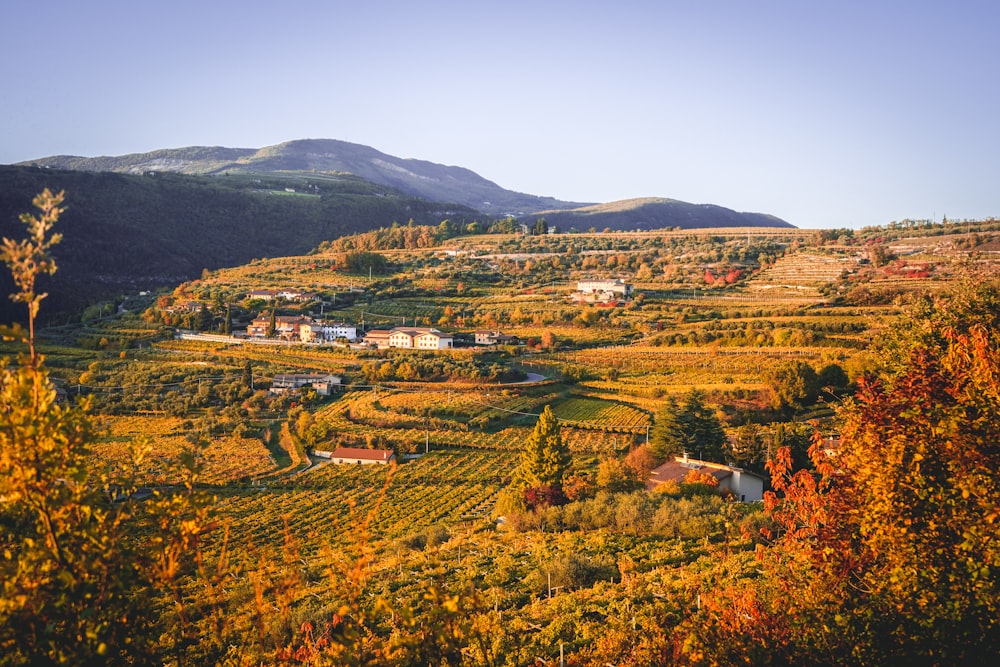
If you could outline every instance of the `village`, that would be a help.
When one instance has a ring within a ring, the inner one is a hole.
[[[447,333],[433,327],[404,326],[365,329],[364,322],[358,324],[317,319],[310,315],[278,315],[275,310],[279,304],[307,304],[322,300],[320,295],[295,289],[254,289],[247,294],[247,301],[272,305],[271,311],[264,310],[250,321],[245,329],[232,330],[228,335],[235,339],[250,341],[275,341],[322,345],[438,351],[471,346],[522,345],[523,341],[516,336],[494,329],[479,330],[469,333]],[[634,286],[620,279],[580,280],[568,297],[573,303],[592,305],[624,305],[634,297]],[[206,310],[206,304],[195,301],[189,301],[164,309],[169,312],[195,313]]]

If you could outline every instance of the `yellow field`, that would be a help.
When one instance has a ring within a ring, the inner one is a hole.
[[[171,472],[176,469],[181,453],[192,448],[182,418],[159,416],[106,417],[102,423],[104,431],[101,438],[93,445],[93,452],[101,462],[122,469],[132,467],[132,452],[146,443],[149,449],[139,461],[135,471],[141,483],[165,483],[176,480],[177,476]],[[212,437],[208,445],[198,451],[198,461],[204,467],[198,481],[213,484],[219,484],[257,476],[270,472],[275,468],[275,464],[263,443],[257,438],[239,437],[228,435]]]

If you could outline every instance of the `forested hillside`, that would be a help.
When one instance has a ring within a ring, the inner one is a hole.
[[[203,270],[243,264],[255,258],[299,254],[342,235],[398,223],[437,224],[450,217],[459,222],[475,219],[475,212],[459,205],[434,204],[348,175],[258,175],[199,177],[162,172],[134,175],[0,166],[0,236],[17,237],[22,233],[16,215],[31,208],[31,199],[45,187],[66,192],[67,208],[59,227],[65,238],[60,254],[60,272],[43,284],[50,294],[42,319],[49,321],[76,314],[89,303],[128,291],[173,285],[200,275]],[[0,305],[0,321],[10,321],[16,316],[5,298]],[[9,282],[2,282],[0,291],[9,292]]]

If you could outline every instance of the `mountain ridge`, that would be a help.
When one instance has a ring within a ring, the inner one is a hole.
[[[592,205],[573,209],[541,211],[535,214],[545,218],[548,224],[564,229],[571,227],[625,229],[643,231],[673,227],[685,229],[699,229],[729,227],[780,227],[795,228],[795,226],[773,215],[753,212],[739,212],[713,204],[693,204],[670,198],[643,197]],[[628,228],[620,226],[622,216],[631,216]]]
[[[687,228],[761,226],[795,227],[789,223],[770,214],[741,212],[711,204],[696,204],[658,197],[641,198],[604,203],[570,202],[508,190],[465,167],[443,165],[425,160],[392,156],[369,146],[333,139],[298,139],[260,148],[238,148],[194,146],[118,156],[84,157],[60,155],[22,162],[17,166],[35,166],[85,171],[105,171],[138,174],[157,170],[207,176],[231,173],[349,173],[371,182],[431,201],[461,204],[491,216],[554,216],[552,223],[567,228],[579,224],[617,229],[652,229],[660,227],[678,227]],[[597,212],[593,207],[606,207]]]
[[[22,162],[15,166],[35,166],[85,171],[106,171],[137,174],[153,171],[169,171],[193,175],[215,175],[234,172],[312,172],[329,173],[348,172],[366,180],[432,201],[452,202],[470,207],[490,215],[524,215],[543,208],[562,209],[588,205],[510,191],[464,167],[449,166],[412,158],[399,158],[360,144],[330,139],[299,139],[257,149],[196,146],[116,156],[86,157],[60,155]]]

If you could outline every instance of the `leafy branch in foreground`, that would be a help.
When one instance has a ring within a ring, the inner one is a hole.
[[[11,271],[19,291],[11,297],[28,305],[30,355],[15,366],[0,359],[0,665],[43,664],[160,664],[157,638],[173,619],[157,609],[162,590],[173,590],[190,565],[196,535],[206,519],[206,505],[191,494],[160,494],[143,504],[133,500],[134,478],[128,471],[100,471],[88,451],[96,432],[85,401],[75,405],[61,402],[35,345],[34,323],[44,294],[36,292],[36,279],[57,269],[49,250],[61,240],[61,234],[48,235],[62,212],[63,195],[45,191],[34,199],[42,214],[20,216],[29,228],[28,238],[18,241],[3,239],[0,257]],[[156,568],[161,553],[183,553],[177,569]],[[136,448],[131,456],[134,470],[145,453]],[[13,329],[5,334],[24,339],[23,331]],[[137,529],[142,531],[145,540],[133,539]]]
[[[37,293],[35,287],[37,278],[42,275],[53,275],[58,268],[49,251],[62,240],[62,234],[47,236],[60,216],[66,209],[60,205],[64,202],[64,192],[54,194],[47,188],[33,199],[33,205],[41,211],[38,216],[23,212],[18,218],[28,227],[28,237],[19,241],[14,241],[5,237],[0,242],[0,257],[8,267],[19,290],[10,297],[13,301],[27,304],[29,328],[28,342],[33,365],[38,363],[34,340],[34,325],[42,300],[48,295]]]

